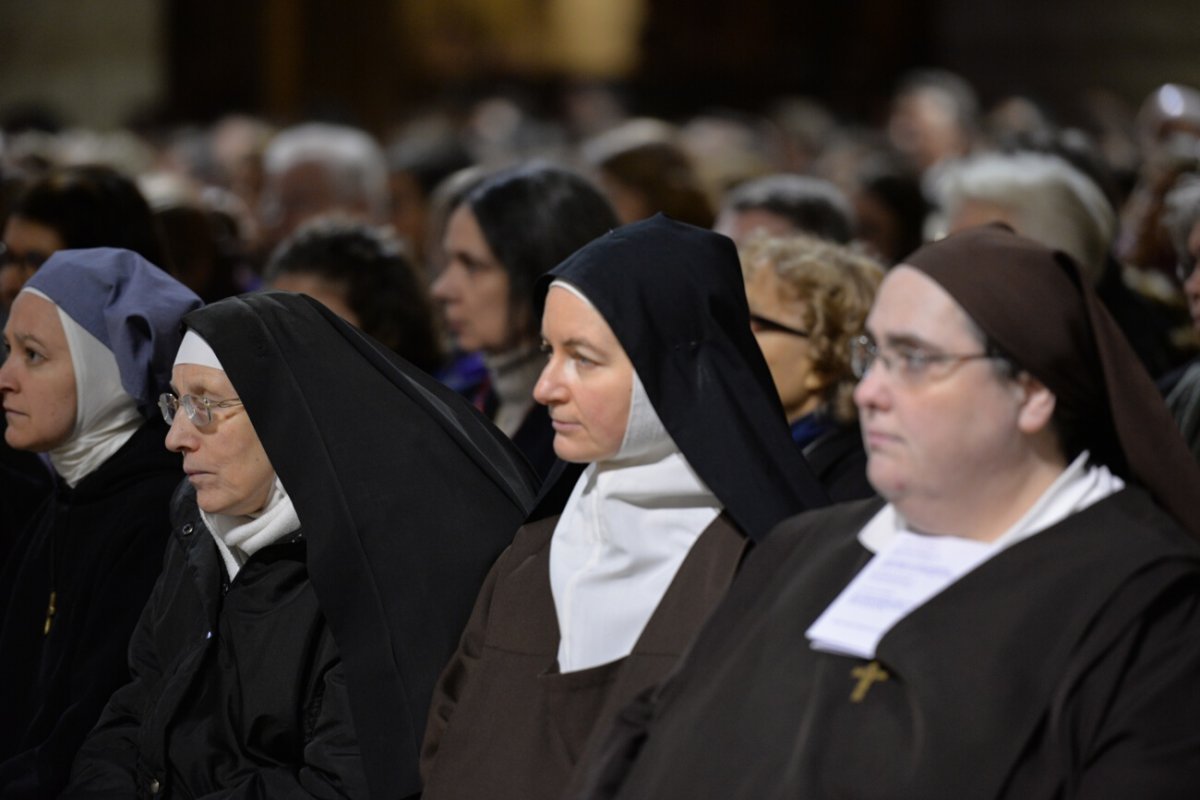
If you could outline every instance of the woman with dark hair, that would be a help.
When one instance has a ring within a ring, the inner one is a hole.
[[[547,474],[553,461],[552,432],[545,410],[533,402],[531,392],[544,362],[537,349],[539,321],[533,309],[534,285],[539,277],[582,246],[617,225],[616,215],[600,191],[582,176],[558,167],[533,163],[497,173],[469,192],[450,214],[444,241],[446,263],[432,288],[433,296],[442,305],[447,326],[461,350],[482,352],[488,367],[488,379],[473,400],[515,442],[542,476]]]
[[[592,731],[602,729],[626,702],[667,675],[708,614],[724,594],[747,551],[784,515],[825,503],[824,492],[793,445],[766,364],[753,338],[735,247],[729,238],[659,216],[618,229],[578,251],[541,281],[543,348],[549,356],[533,394],[553,418],[555,451],[563,461],[552,474],[537,507],[490,573],[454,658],[443,672],[432,705],[422,756],[426,800],[487,797],[491,800],[547,800],[563,797],[581,756],[593,745]]]
[[[276,249],[266,267],[264,280],[272,288],[308,294],[424,371],[433,372],[440,366],[441,356],[430,301],[401,242],[385,230],[351,220],[325,218],[304,225]]]
[[[112,168],[98,165],[81,165],[58,169],[29,186],[13,205],[4,229],[4,254],[0,262],[0,305],[8,307],[24,283],[50,255],[57,250],[99,247],[116,247],[136,252],[152,264],[164,266],[164,252],[150,208],[133,181]]]

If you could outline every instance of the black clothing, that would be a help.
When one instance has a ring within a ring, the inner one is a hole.
[[[75,754],[112,693],[129,679],[126,655],[131,634],[158,575],[169,528],[168,507],[171,494],[182,477],[179,456],[164,449],[165,426],[160,419],[145,422],[122,447],[72,489],[62,482],[35,514],[0,576],[0,721],[0,796],[10,799],[56,796],[65,784]],[[55,611],[47,622],[52,591]]]
[[[1131,289],[1121,277],[1121,264],[1109,255],[1100,281],[1096,287],[1096,293],[1127,339],[1148,373],[1155,378],[1166,374],[1181,363],[1180,352],[1171,343],[1171,328],[1177,322],[1186,322],[1186,315],[1181,319],[1170,319],[1167,315],[1170,310],[1165,304],[1155,303]]]
[[[361,764],[371,798],[409,797],[419,794],[418,757],[430,696],[439,671],[453,651],[487,569],[512,537],[532,498],[533,475],[513,445],[460,397],[306,296],[272,292],[228,299],[186,316],[185,324],[200,334],[216,353],[297,512],[304,535],[305,571],[312,590],[293,589],[302,599],[279,607],[281,628],[311,637],[273,658],[271,697],[285,693],[309,713],[257,718],[256,693],[234,698],[226,692],[230,675],[244,673],[243,652],[219,637],[202,649],[168,631],[157,663],[180,663],[189,652],[215,660],[215,673],[189,718],[210,714],[208,747],[155,749],[154,737],[164,732],[167,743],[180,742],[171,720],[156,718],[154,709],[175,707],[189,683],[185,672],[150,689],[149,716],[125,722],[115,704],[105,714],[110,723],[147,727],[136,754],[105,753],[101,726],[86,746],[95,762],[162,763],[163,774],[184,798],[195,791],[184,779],[202,780],[212,750],[234,752],[241,763],[262,765],[259,784],[275,779],[272,768],[257,760],[257,736],[294,743],[328,738],[322,770],[353,778]],[[310,691],[333,697],[343,687],[350,716],[326,724],[317,706],[303,702]],[[109,768],[80,760],[75,781],[82,797],[93,788],[87,777]],[[188,613],[207,622],[232,613],[194,598]],[[267,583],[299,578],[298,567],[272,563]],[[160,595],[190,567],[180,555],[163,578]],[[307,765],[304,748],[291,747],[292,774]],[[138,637],[151,635],[155,622],[149,610]],[[305,789],[319,797],[334,791],[329,785]],[[323,643],[326,627],[341,661]]]
[[[783,523],[751,557],[679,669],[658,693],[626,708],[605,746],[606,757],[590,763],[588,798],[746,798],[1003,798],[1118,797],[1189,798],[1200,795],[1200,695],[1193,686],[1200,667],[1200,550],[1144,492],[1129,487],[1002,551],[898,622],[877,645],[877,660],[887,676],[853,701],[863,659],[812,650],[804,632],[871,557],[855,536],[882,504],[868,500],[800,516]]]
[[[174,500],[172,534],[160,580],[142,616],[129,651],[135,679],[117,692],[81,754],[72,780],[87,787],[66,797],[126,796],[199,797],[366,797],[366,782],[354,734],[341,659],[309,579],[303,530],[252,555],[229,582],[215,542],[200,518],[193,487],[184,482]],[[240,710],[237,715],[216,713],[225,708]]]
[[[871,497],[876,494],[866,475],[867,458],[859,425],[848,425],[835,425],[802,448],[802,452],[813,473],[835,503]]]
[[[31,517],[51,492],[54,485],[53,474],[37,454],[12,448],[4,441],[5,419],[0,415],[0,570],[4,567],[8,557],[18,538],[28,525]]]

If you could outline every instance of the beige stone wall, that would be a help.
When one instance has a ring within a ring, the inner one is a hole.
[[[68,124],[107,128],[122,124],[130,115],[160,99],[166,90],[162,26],[166,3],[159,0],[0,0],[0,110],[22,103],[42,102],[59,114]]]

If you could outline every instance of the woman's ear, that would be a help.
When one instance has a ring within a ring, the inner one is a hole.
[[[1056,396],[1042,383],[1028,373],[1023,372],[1015,379],[1021,396],[1017,422],[1019,430],[1027,434],[1036,434],[1049,428],[1056,406]]]

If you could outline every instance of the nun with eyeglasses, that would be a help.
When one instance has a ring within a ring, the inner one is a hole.
[[[129,647],[132,681],[116,692],[79,755],[65,796],[405,798],[420,794],[417,760],[429,699],[440,668],[451,655],[486,571],[521,522],[533,499],[534,474],[512,443],[464,400],[309,297],[279,291],[227,299],[189,315],[160,411],[170,424],[165,447],[182,456],[186,479],[173,500],[172,527],[163,570]]]

